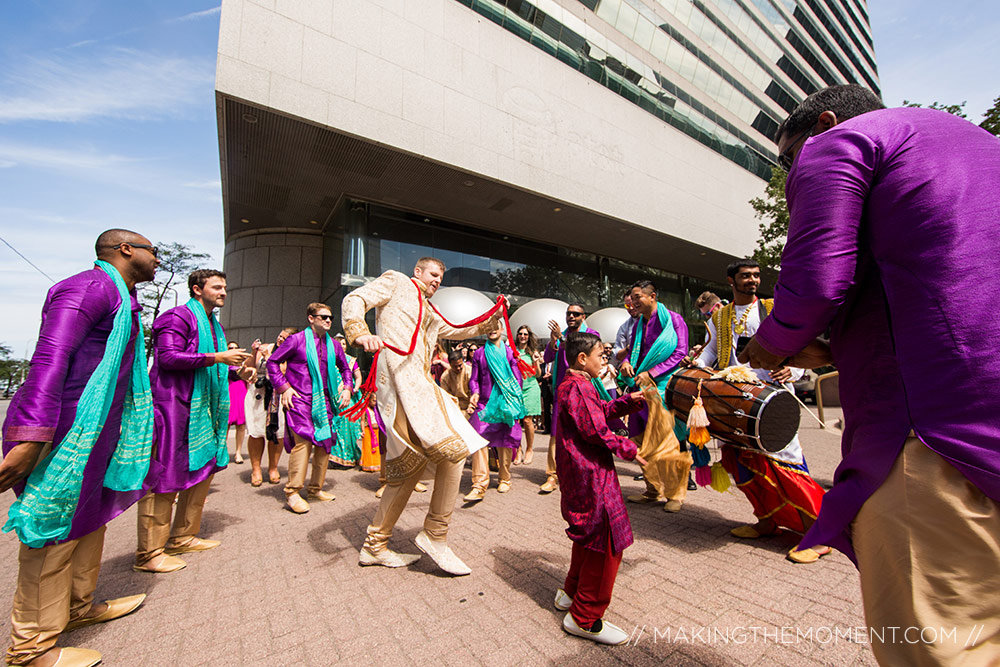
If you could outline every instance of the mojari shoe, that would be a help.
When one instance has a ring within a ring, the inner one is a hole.
[[[761,537],[777,535],[781,532],[781,528],[776,525],[772,531],[764,533],[758,531],[756,527],[752,525],[744,525],[731,529],[730,533],[737,538],[746,539],[757,539]]]
[[[666,512],[673,513],[680,512],[683,506],[683,502],[676,500],[670,500],[664,505],[663,510]]]
[[[598,620],[595,624],[600,624],[601,627],[599,631],[586,630],[580,627],[570,613],[567,613],[563,620],[562,627],[567,633],[602,644],[609,645],[620,645],[626,643],[630,636],[622,629],[602,619]]]
[[[387,548],[377,552],[372,552],[366,547],[362,547],[359,554],[359,565],[364,566],[371,566],[378,565],[393,568],[404,567],[414,563],[420,558],[420,554],[403,554],[392,551]]]
[[[308,491],[307,493],[308,499],[312,501],[327,502],[334,501],[336,497],[334,494],[321,490],[316,491]]]
[[[376,490],[375,494],[375,498],[377,499],[381,499],[385,490],[387,485],[383,484]]]
[[[554,605],[557,610],[563,611],[567,611],[570,607],[572,605],[573,599],[566,594],[564,590],[560,588],[556,592],[554,600]]]
[[[541,494],[548,494],[554,492],[558,487],[558,478],[550,476],[546,480],[539,488]]]
[[[57,657],[53,667],[92,667],[100,663],[102,659],[101,655],[98,651],[87,649],[72,647],[58,647],[49,650],[57,652]],[[36,664],[37,659],[32,661],[29,665]],[[46,653],[42,655],[48,655],[48,651]]]
[[[414,488],[414,492],[420,493],[424,493],[428,490],[427,486],[421,482],[417,482]]]
[[[142,603],[146,599],[146,594],[137,594],[139,595],[130,596],[106,601],[107,609],[102,613],[93,617],[77,619],[68,623],[64,631],[65,632],[88,626],[113,620],[129,614],[135,611]]]
[[[287,506],[293,513],[300,514],[307,513],[310,509],[309,503],[304,500],[298,492],[286,496]]]
[[[177,571],[186,567],[186,562],[176,557],[162,553],[141,564],[133,564],[133,570],[139,572],[164,573],[169,573]]]
[[[463,499],[466,502],[475,502],[482,501],[485,497],[485,490],[479,487],[473,487],[468,494],[465,495]]]
[[[824,546],[820,546],[815,549],[811,548],[801,549],[794,548],[787,553],[786,559],[799,564],[809,564],[817,561],[822,557],[831,553],[833,548]]]
[[[443,571],[454,576],[462,576],[471,574],[471,569],[455,555],[446,542],[437,542],[432,540],[423,529],[415,539],[416,546],[423,552],[430,556]]]
[[[497,489],[498,493],[505,493],[509,492],[511,488],[511,482],[501,481],[498,485]]]
[[[630,495],[625,499],[629,502],[639,504],[645,504],[661,502],[665,502],[666,499],[658,496],[654,497],[644,493],[640,494]]]
[[[205,551],[218,547],[221,543],[220,541],[203,539],[195,537],[190,541],[183,545],[165,548],[164,553],[171,555],[196,552]]]

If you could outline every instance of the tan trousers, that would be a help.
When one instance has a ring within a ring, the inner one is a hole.
[[[321,490],[324,484],[328,466],[329,454],[321,448],[314,445],[309,441],[293,433],[295,443],[288,457],[288,480],[285,487],[285,494],[289,496],[299,492],[305,486],[306,472],[309,465],[310,455],[312,459],[312,471],[308,491],[314,493]]]
[[[11,644],[5,655],[6,664],[20,665],[28,663],[55,646],[57,638],[69,621],[81,618],[90,610],[99,574],[106,527],[102,527],[74,541],[32,549],[21,543],[18,556],[19,568],[11,618]]]
[[[485,490],[489,487],[490,477],[488,463],[488,447],[484,447],[471,454],[472,468],[472,487]],[[513,450],[506,447],[496,448],[498,464],[498,481],[511,483],[511,466]]]
[[[863,600],[872,650],[880,665],[1000,665],[1000,504],[985,496],[946,460],[914,438],[908,438],[885,483],[864,503],[851,528],[860,574]]]
[[[446,541],[449,523],[458,495],[464,461],[454,462],[442,461],[437,463],[428,511],[423,526],[429,537],[436,541]],[[372,523],[368,526],[365,545],[372,553],[386,549],[396,523],[422,474],[425,464],[404,480],[389,480]]]
[[[214,474],[203,481],[179,493],[150,493],[139,501],[137,516],[138,542],[136,557],[136,563],[141,565],[162,553],[166,547],[179,547],[191,541],[199,533],[204,506]],[[173,507],[175,498],[177,502],[175,511]],[[173,509],[173,524],[171,528],[171,517]]]

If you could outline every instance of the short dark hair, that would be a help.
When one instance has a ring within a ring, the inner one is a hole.
[[[225,279],[227,275],[223,272],[215,269],[200,269],[191,273],[188,278],[189,296],[196,297],[193,289],[196,285],[202,290],[210,277],[219,277]]]
[[[839,122],[873,111],[886,108],[877,95],[866,87],[856,84],[848,84],[827,87],[808,96],[781,124],[775,132],[774,139],[777,143],[784,134],[796,135],[807,131],[817,124],[820,115],[825,111],[831,111],[836,115]]]
[[[119,228],[113,228],[102,232],[98,237],[95,243],[95,253],[98,258],[108,255],[113,248],[123,243],[139,242],[137,241],[143,238],[141,234],[133,231]]]
[[[580,353],[588,354],[596,347],[602,345],[601,340],[597,335],[589,332],[577,332],[568,334],[566,344],[566,359],[569,364],[573,364]]]
[[[464,355],[460,349],[452,349],[448,354],[448,361],[452,362],[460,360],[464,360]]]
[[[629,291],[631,294],[631,290],[638,288],[646,292],[656,294],[657,292],[656,285],[651,280],[645,279],[634,282]]]
[[[567,311],[571,307],[577,307],[581,309],[586,316],[587,310],[584,304],[579,302],[572,302],[567,305]]]
[[[734,278],[739,271],[744,268],[759,268],[759,264],[755,260],[747,258],[748,259],[741,259],[733,262],[728,265],[726,270],[728,278]]]

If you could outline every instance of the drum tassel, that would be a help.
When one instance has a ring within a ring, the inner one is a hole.
[[[698,392],[693,404],[688,415],[687,424],[690,430],[688,441],[700,447],[704,447],[705,444],[710,441],[711,437],[707,429],[710,423],[701,397],[702,384],[703,380],[699,380],[698,385]]]

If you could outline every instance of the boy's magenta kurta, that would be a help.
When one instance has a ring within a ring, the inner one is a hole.
[[[562,515],[569,525],[566,532],[570,539],[593,551],[607,552],[609,533],[613,552],[620,553],[634,541],[614,462],[614,456],[627,460],[635,460],[637,445],[628,438],[616,435],[608,427],[606,420],[636,411],[643,404],[627,395],[607,402],[601,400],[589,377],[575,372],[568,372],[558,389],[556,467],[560,482]]]
[[[195,370],[214,364],[214,353],[198,353],[198,329],[195,314],[184,305],[167,310],[154,321],[152,329],[153,364],[150,373],[155,418],[154,435],[154,454],[150,472],[154,484],[151,490],[155,493],[170,493],[182,491],[204,481],[208,476],[224,469],[215,464],[215,458],[198,470],[189,471],[189,437],[190,401],[193,390]],[[213,334],[213,343],[217,345]]]
[[[469,423],[479,434],[489,441],[489,447],[507,447],[515,450],[519,448],[522,434],[522,428],[519,421],[512,426],[482,422],[478,414],[487,404],[492,394],[494,382],[485,354],[485,347],[481,347],[474,352],[470,374],[469,385],[470,395],[479,393],[478,408],[470,417]],[[509,346],[501,343],[507,360],[511,367],[515,378],[520,386],[523,379],[515,358]],[[487,340],[486,345],[494,344]]]
[[[52,442],[56,448],[72,425],[83,389],[102,359],[120,301],[119,293],[111,278],[104,271],[95,268],[78,274],[59,282],[50,289],[42,310],[42,322],[28,377],[9,404],[3,430],[3,450],[5,454],[14,446],[23,441]],[[135,335],[141,330],[138,315],[141,310],[134,288],[131,292],[132,328],[121,362],[114,397],[103,429],[95,443],[84,470],[80,497],[67,540],[77,539],[101,527],[139,500],[147,491],[117,492],[103,487],[104,475],[118,443],[124,397],[129,382],[135,351]],[[18,493],[25,487],[23,482],[14,487]]]
[[[337,436],[335,428],[331,428],[332,438],[316,442],[311,413],[312,385],[306,354],[305,335],[314,336],[321,376],[325,378],[327,374],[326,336],[317,337],[310,327],[288,337],[267,361],[268,373],[276,392],[281,395],[289,386],[300,395],[293,398],[293,408],[286,412],[286,423],[289,430],[329,453]],[[344,386],[353,393],[353,374],[347,361],[343,348],[340,343],[331,337],[335,353],[336,361]],[[328,415],[332,427],[339,408],[339,396],[325,396]],[[295,441],[285,435],[284,444],[286,451],[291,451]],[[280,365],[286,362],[286,370],[282,372]],[[324,395],[328,391],[324,382]]]
[[[565,340],[561,341],[557,349],[553,344],[550,338],[543,352],[543,363],[552,363],[551,372],[555,380],[555,385],[556,390],[553,393],[553,405],[552,409],[554,415],[558,410],[558,403],[559,397],[558,388],[561,384],[567,372],[569,365],[565,352]],[[558,420],[554,418],[552,420],[550,438],[555,438],[558,426]],[[601,338],[600,332],[588,328],[586,332]],[[579,329],[583,329],[582,325]]]
[[[941,455],[987,496],[1000,502],[1000,358],[995,345],[1000,336],[1000,282],[996,279],[1000,246],[1000,140],[967,121],[934,109],[900,108],[864,113],[805,141],[785,186],[791,219],[772,311],[755,335],[766,349],[781,356],[796,353],[830,326],[833,357],[839,371],[845,422],[841,462],[817,520],[800,545],[830,544],[852,556],[849,527],[861,506],[886,479],[911,429],[929,449]]]

